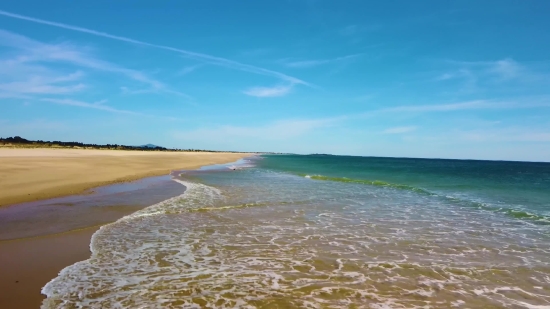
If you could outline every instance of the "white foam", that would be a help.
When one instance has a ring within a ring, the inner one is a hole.
[[[550,280],[545,262],[548,252],[544,247],[548,239],[532,237],[534,228],[489,221],[470,207],[464,210],[443,208],[438,197],[420,197],[409,192],[397,193],[379,188],[359,188],[325,182],[293,181],[291,176],[267,174],[243,184],[222,183],[223,192],[213,187],[187,181],[177,181],[188,187],[184,194],[137,212],[114,223],[103,227],[93,235],[91,259],[69,266],[42,289],[48,297],[42,308],[82,307],[89,308],[201,308],[193,299],[204,302],[205,306],[221,308],[251,308],[274,300],[289,301],[280,307],[329,308],[425,308],[467,307],[499,304],[540,309],[550,303],[550,297],[545,286]],[[441,293],[450,293],[448,303],[441,302]],[[497,286],[498,282],[515,282],[517,286]],[[237,178],[247,173],[233,173]]]

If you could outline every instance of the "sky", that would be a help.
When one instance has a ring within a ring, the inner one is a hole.
[[[362,1],[283,0],[119,1],[17,0],[0,3],[0,137],[19,136],[29,139],[55,140],[134,145],[150,143],[167,147],[221,150],[320,153],[373,156],[541,161],[550,161],[550,21],[550,1],[471,1]]]

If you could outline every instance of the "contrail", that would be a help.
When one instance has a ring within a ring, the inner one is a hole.
[[[124,42],[160,49],[167,50],[185,55],[187,57],[207,62],[211,64],[222,66],[230,68],[262,75],[275,77],[284,80],[293,84],[302,84],[312,87],[316,87],[309,83],[294,77],[278,72],[254,66],[241,63],[231,60],[223,58],[195,52],[185,50],[163,45],[159,45],[145,42],[125,37],[110,34],[90,29],[40,19],[0,10],[0,15],[13,18],[70,30],[107,38]]]

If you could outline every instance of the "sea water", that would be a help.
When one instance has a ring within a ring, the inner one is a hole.
[[[187,187],[184,194],[144,209],[101,228],[92,238],[90,259],[69,266],[43,288],[46,299],[41,308],[493,308],[550,308],[550,164],[542,163],[378,158],[331,156],[266,155],[249,159],[236,164],[184,173],[173,180]]]

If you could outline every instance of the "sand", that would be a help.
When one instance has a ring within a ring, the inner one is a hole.
[[[0,202],[0,206],[32,201],[81,193],[92,188],[103,185],[139,179],[144,177],[168,174],[171,170],[184,169],[195,169],[201,166],[206,165],[232,162],[251,154],[233,153],[175,152],[128,151],[106,150],[60,149],[12,149],[0,148]]]
[[[0,148],[0,206],[83,193],[95,187],[134,180],[150,176],[166,175],[172,170],[193,169],[206,165],[232,162],[251,154],[219,153],[145,152],[137,151],[88,150],[68,149],[12,149]],[[4,241],[0,241],[0,308],[39,308],[44,297],[40,292],[42,287],[57,275],[60,270],[76,262],[87,259],[90,255],[89,246],[91,236],[100,227],[96,226],[52,235],[45,228],[43,236]],[[103,211],[102,219],[113,221],[144,206],[137,203],[135,206],[118,206],[117,211],[99,208],[82,208],[85,216],[90,216],[93,211]],[[54,223],[70,229],[75,217],[69,219],[56,215],[61,222]],[[13,209],[20,207],[34,207],[32,204],[11,205],[3,214],[15,213]],[[111,197],[102,197],[107,199],[106,203],[113,201]],[[28,219],[32,221],[36,219],[30,215]],[[176,194],[170,191],[162,194]],[[48,202],[44,201],[44,205],[48,206]],[[91,193],[90,198],[96,196]],[[37,221],[35,225],[42,224]]]

